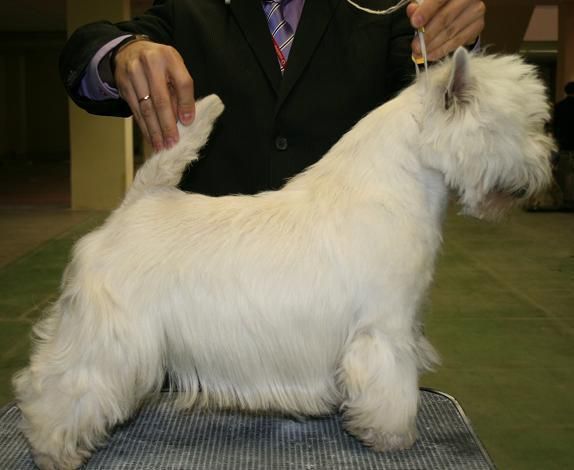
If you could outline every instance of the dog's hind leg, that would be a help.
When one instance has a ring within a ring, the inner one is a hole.
[[[388,335],[373,328],[356,333],[343,355],[339,371],[339,382],[345,399],[342,406],[347,430],[368,445],[379,451],[408,448],[413,444],[416,438],[415,422],[418,404],[417,361],[411,339]]]
[[[31,445],[35,461],[41,469],[72,469],[78,467],[103,440],[112,426],[125,420],[138,406],[145,396],[161,385],[163,373],[160,333],[143,318],[128,317],[99,286],[94,285],[89,293],[65,294],[58,300],[51,314],[35,328],[37,340],[30,366],[18,374],[14,381],[17,397],[23,416],[23,430]]]

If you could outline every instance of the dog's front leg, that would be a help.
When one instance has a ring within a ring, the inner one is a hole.
[[[105,438],[112,427],[126,419],[137,407],[143,398],[159,387],[163,373],[159,328],[149,326],[144,315],[133,317],[120,309],[103,294],[101,286],[95,285],[90,291],[90,302],[78,300],[83,296],[78,295],[71,301],[63,295],[56,304],[51,314],[36,326],[35,332],[38,339],[29,367],[20,372],[14,380],[16,394],[23,417],[22,428],[31,445],[35,463],[43,470],[71,470],[79,467]]]
[[[373,328],[358,332],[349,344],[343,356],[339,372],[339,380],[345,399],[342,406],[347,430],[366,444],[378,451],[409,448],[416,439],[415,419],[418,405],[417,367],[411,336],[405,332],[387,334]]]

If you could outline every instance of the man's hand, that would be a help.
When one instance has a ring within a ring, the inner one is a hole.
[[[407,8],[407,13],[414,28],[425,27],[425,39],[428,57],[430,61],[439,60],[460,46],[472,44],[477,38],[484,27],[485,22],[484,18],[486,9],[484,2],[480,0],[426,0],[420,5],[412,2]],[[421,56],[420,43],[418,37],[412,43],[413,54],[417,57]]]
[[[179,140],[176,122],[178,118],[183,124],[190,124],[194,118],[195,108],[193,81],[180,55],[174,48],[149,41],[134,41],[120,50],[115,57],[115,81],[121,97],[128,103],[138,124],[147,140],[151,143],[155,151],[171,147]]]

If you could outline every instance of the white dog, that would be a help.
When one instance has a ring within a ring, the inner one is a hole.
[[[433,265],[441,240],[441,222],[449,187],[457,191],[465,212],[482,218],[534,193],[549,183],[552,140],[542,131],[549,115],[544,88],[533,68],[516,57],[471,57],[463,49],[430,71],[426,85],[424,78],[360,121],[320,161],[287,183],[282,190],[250,196],[211,197],[184,193],[175,187],[186,164],[196,159],[224,105],[213,95],[197,103],[197,118],[189,128],[180,127],[181,141],[172,149],[158,153],[140,169],[125,200],[103,226],[79,241],[64,277],[61,297],[35,331],[38,340],[29,367],[16,376],[15,385],[24,420],[24,429],[38,465],[44,469],[71,469],[81,464],[114,425],[127,419],[147,397],[158,391],[167,371],[184,406],[207,405],[318,416],[341,408],[348,431],[376,450],[407,448],[414,442],[418,398],[417,375],[436,361],[434,350],[421,334],[418,310],[433,276]]]

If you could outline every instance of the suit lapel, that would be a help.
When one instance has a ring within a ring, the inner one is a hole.
[[[266,19],[262,6],[261,1],[253,0],[237,0],[231,2],[230,9],[263,70],[275,92],[278,93],[282,80],[281,75]],[[309,4],[318,0],[308,0]]]
[[[340,0],[306,0],[303,9],[302,15],[295,35],[295,39],[291,50],[289,56],[287,65],[279,91],[279,96],[276,110],[278,110],[281,105],[292,89],[295,84],[301,76],[315,51],[336,8]],[[278,67],[276,63],[274,67]]]

